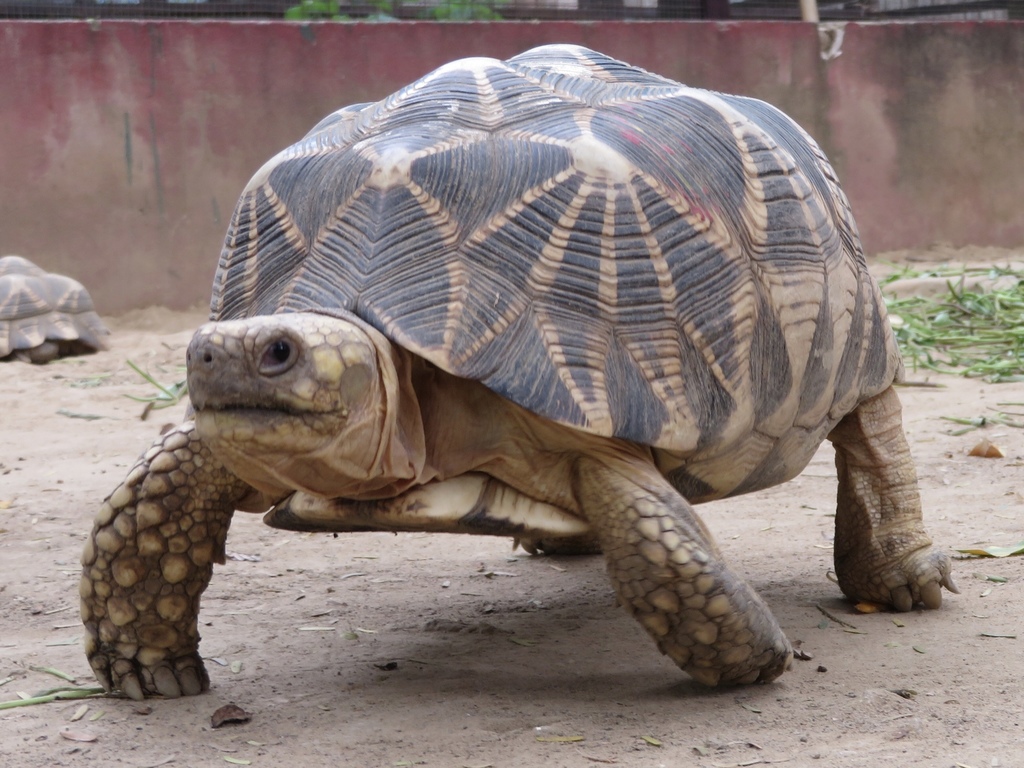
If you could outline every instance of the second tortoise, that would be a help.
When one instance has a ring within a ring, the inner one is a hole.
[[[47,272],[24,257],[11,255],[0,257],[0,360],[17,360],[41,364],[63,356],[84,354],[106,349],[106,336],[110,333],[96,313],[91,297],[82,284],[67,276]]]

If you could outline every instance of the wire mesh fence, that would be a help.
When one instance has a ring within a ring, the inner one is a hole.
[[[17,19],[131,18],[234,18],[308,20],[427,20],[678,19],[801,20],[801,0],[0,0],[0,18]],[[1024,18],[1024,0],[819,0],[817,4],[819,20],[942,20],[959,19],[992,20]]]

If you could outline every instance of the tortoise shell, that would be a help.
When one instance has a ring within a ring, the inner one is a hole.
[[[34,362],[44,362],[62,355],[81,354],[107,348],[104,338],[109,332],[96,313],[90,295],[80,283],[67,276],[49,273],[19,255],[0,257],[0,358],[24,357]]]
[[[321,121],[305,138],[272,159],[251,180],[233,214],[214,284],[211,314],[215,320],[284,312],[341,310],[355,314],[404,348],[455,375],[473,379],[535,413],[576,428],[676,451],[691,451],[761,430],[777,436],[794,425],[833,423],[860,401],[885,389],[902,370],[878,288],[870,278],[849,205],[822,150],[790,118],[762,101],[690,88],[580,47],[545,46],[507,60],[467,59],[441,67],[381,101],[342,109]]]

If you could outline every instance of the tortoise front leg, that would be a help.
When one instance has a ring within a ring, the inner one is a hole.
[[[600,461],[584,458],[578,462],[577,494],[583,510],[596,531],[607,560],[608,572],[622,603],[655,640],[660,650],[698,681],[708,685],[772,681],[790,666],[792,647],[766,605],[745,581],[728,569],[692,507],[652,466],[643,460]]]
[[[916,473],[902,426],[901,407],[895,389],[891,388],[866,401],[840,421],[828,437],[834,445],[839,482],[834,555],[835,568],[840,588],[852,601],[869,601],[893,606],[899,611],[909,611],[918,602],[929,608],[938,608],[942,601],[941,587],[959,592],[952,578],[950,558],[934,548],[924,528]]]
[[[80,584],[81,612],[86,631],[85,646],[90,665],[106,690],[119,689],[135,700],[153,694],[171,697],[197,694],[209,688],[209,680],[198,652],[197,619],[201,595],[210,581],[213,563],[223,563],[226,534],[234,509],[255,491],[224,468],[200,440],[191,420],[160,437],[135,465],[121,485],[102,504],[82,557],[83,571]]]

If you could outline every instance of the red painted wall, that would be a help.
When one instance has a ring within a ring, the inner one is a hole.
[[[547,42],[578,42],[693,85],[755,96],[773,102],[801,122],[831,156],[853,204],[868,251],[944,243],[1016,246],[1024,243],[1024,23],[848,24],[839,58],[822,61],[816,27],[799,23],[631,22],[292,24],[272,22],[12,22],[0,23],[0,253],[20,253],[87,283],[102,313],[155,304],[182,307],[205,301],[231,208],[248,178],[267,158],[305,133],[319,118],[343,104],[380,98],[447,60],[468,55],[504,57]]]

